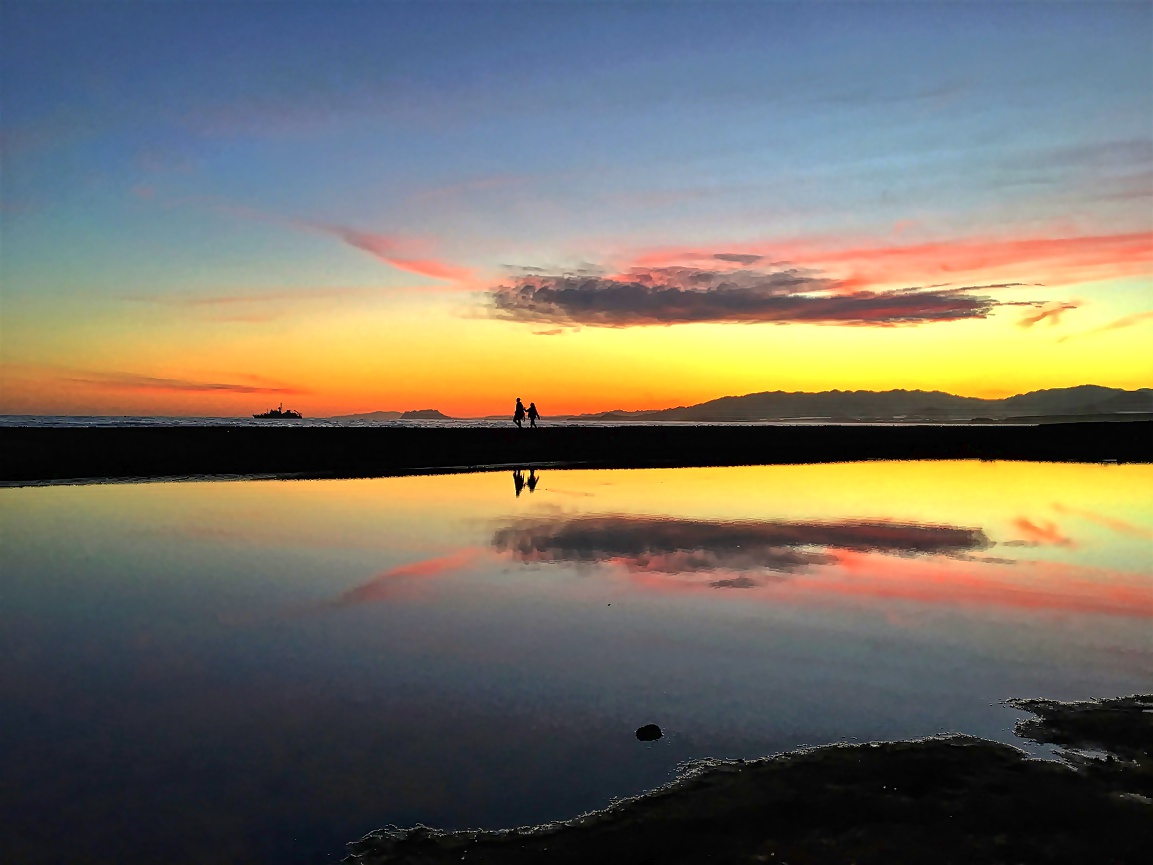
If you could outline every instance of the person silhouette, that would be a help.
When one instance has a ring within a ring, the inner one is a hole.
[[[531,402],[527,411],[527,415],[530,423],[530,427],[535,428],[536,426],[536,421],[541,417],[535,405],[535,402]]]
[[[526,412],[520,397],[516,398],[516,403],[513,418],[514,423],[521,429]]]
[[[513,476],[515,495],[519,497],[525,484],[525,480],[520,469],[515,469],[513,472]]]
[[[530,468],[529,477],[525,483],[528,488],[530,493],[534,492],[539,480],[539,479],[535,474],[535,469]]]

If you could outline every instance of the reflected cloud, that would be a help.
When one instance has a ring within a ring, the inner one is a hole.
[[[1153,617],[1153,588],[1146,574],[1041,561],[1028,562],[1028,567],[1006,567],[945,558],[927,562],[848,552],[841,555],[836,569],[817,577],[801,576],[788,584],[792,594],[784,598],[806,603],[828,598],[905,601],[952,607],[976,607],[1149,618]]]
[[[835,564],[839,559],[830,549],[905,555],[957,555],[987,548],[993,545],[981,530],[949,526],[877,522],[806,523],[777,521],[753,521],[728,522],[617,515],[597,515],[566,518],[545,518],[501,528],[493,535],[493,548],[523,563],[613,563],[636,573],[679,574],[719,571],[767,571],[791,575],[815,566]],[[754,584],[746,580],[719,580],[711,584],[717,588],[746,588]]]
[[[1117,533],[1145,539],[1153,539],[1153,529],[1133,524],[1120,519],[1085,509],[1066,506],[1056,502],[1052,507],[1059,513],[1066,514],[1084,519],[1104,526]]]
[[[746,576],[741,576],[735,578],[719,580],[711,582],[710,586],[714,588],[737,588],[741,589],[748,588],[753,588],[761,584]]]
[[[330,605],[340,607],[346,607],[396,598],[400,596],[407,597],[412,594],[414,578],[419,582],[427,578],[433,578],[464,569],[473,563],[485,551],[474,548],[465,548],[444,556],[418,561],[393,568],[374,577],[367,582],[345,592]]]
[[[621,569],[635,588],[663,593],[708,593],[715,589],[745,589],[751,599],[804,606],[882,605],[901,602],[956,608],[995,608],[1009,611],[1070,613],[1153,618],[1153,588],[1146,574],[1045,561],[1023,561],[984,554],[994,544],[981,529],[944,525],[867,521],[819,522],[757,521],[730,522],[623,515],[543,517],[499,528],[491,541],[496,552],[523,564],[609,565]],[[1019,518],[1015,527],[1032,538],[1016,545],[1074,546],[1055,524]]]
[[[1057,546],[1073,548],[1077,545],[1072,539],[1064,535],[1058,525],[1051,521],[1041,521],[1035,522],[1025,517],[1018,517],[1012,521],[1013,527],[1025,537],[1022,539],[1005,542],[1005,546]]]

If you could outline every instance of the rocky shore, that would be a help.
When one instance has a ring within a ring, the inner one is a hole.
[[[958,735],[904,742],[825,746],[760,760],[698,764],[665,788],[562,823],[503,831],[442,832],[425,827],[381,829],[350,845],[349,865],[427,865],[463,862],[501,864],[602,862],[673,865],[696,863],[787,863],[813,865],[932,863],[999,865],[1003,863],[1109,863],[1121,865],[1145,863],[1153,844],[1153,695],[1066,704],[1042,700],[1009,701],[1038,717],[1018,723],[1018,735],[1063,747],[1062,762],[1038,760],[1011,746]]]
[[[954,459],[1153,462],[1153,421],[1124,423],[1076,423],[1029,426],[864,426],[647,425],[542,427],[538,429],[337,427],[102,427],[98,428],[10,426],[0,428],[0,482],[11,484],[53,481],[266,474],[317,477],[359,477],[513,466],[560,466],[602,468],[717,466],[869,460]]]

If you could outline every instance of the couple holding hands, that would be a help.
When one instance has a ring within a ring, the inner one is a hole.
[[[530,423],[530,427],[536,427],[536,422],[540,417],[534,402],[530,402],[528,409],[526,410],[519,396],[516,400],[513,421],[520,429],[526,416],[528,417]]]

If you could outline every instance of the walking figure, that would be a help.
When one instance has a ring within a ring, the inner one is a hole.
[[[526,411],[520,398],[517,397],[513,418],[514,423],[521,429],[526,412]]]
[[[531,428],[536,428],[536,422],[540,416],[534,402],[531,402],[527,411],[527,415],[529,419]]]

